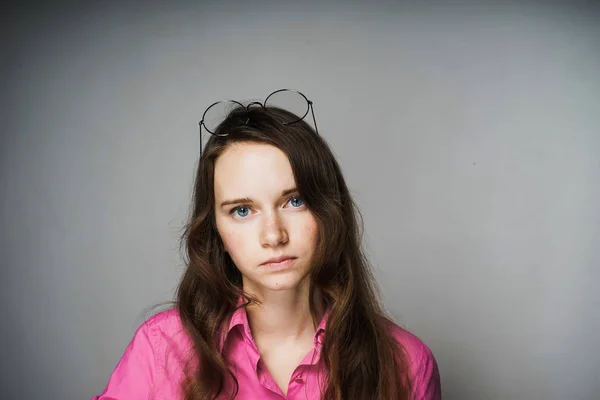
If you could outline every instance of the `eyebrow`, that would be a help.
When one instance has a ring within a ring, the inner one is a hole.
[[[230,200],[226,200],[222,202],[220,206],[223,207],[229,205],[247,203],[253,203],[253,200],[247,197],[243,197],[245,198],[239,198]],[[281,196],[282,197],[286,196],[293,193],[298,193],[298,189],[295,187],[288,189],[282,191]]]

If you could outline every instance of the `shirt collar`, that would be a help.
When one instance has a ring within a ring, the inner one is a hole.
[[[243,307],[244,301],[241,297],[238,300],[235,311],[232,314],[229,321],[227,325],[226,323],[227,329],[223,330],[221,338],[219,342],[219,350],[222,352],[228,336],[232,329],[239,326],[241,328],[248,339],[252,338],[246,310],[244,306]],[[325,332],[330,309],[326,309],[324,314],[314,334],[314,345],[317,347],[321,347],[323,343],[323,339]]]

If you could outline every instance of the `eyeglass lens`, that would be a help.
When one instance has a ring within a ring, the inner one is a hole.
[[[265,107],[274,106],[284,109],[296,115],[298,119],[294,121],[290,121],[290,123],[297,122],[302,119],[308,114],[309,108],[309,104],[306,98],[301,94],[292,90],[281,90],[273,93],[267,98],[264,104]],[[232,110],[243,105],[235,101],[226,100],[218,102],[212,105],[205,111],[203,119],[204,125],[209,132],[214,133],[219,124],[223,121]]]

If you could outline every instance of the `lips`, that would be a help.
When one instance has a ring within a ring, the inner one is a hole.
[[[271,258],[267,260],[261,264],[262,266],[269,265],[278,264],[283,262],[287,260],[295,259],[296,257],[284,255],[284,256],[277,257]]]

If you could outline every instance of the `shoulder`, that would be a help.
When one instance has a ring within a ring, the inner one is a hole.
[[[153,315],[140,325],[138,331],[142,330],[148,333],[152,338],[155,343],[159,344],[163,341],[167,341],[174,344],[186,342],[189,340],[182,323],[178,310],[175,308],[171,308]]]
[[[178,398],[169,394],[178,392],[178,386],[170,383],[180,381],[182,375],[181,362],[173,363],[173,355],[178,355],[179,360],[186,342],[179,316],[176,310],[170,309],[154,315],[139,325],[134,335],[113,371],[103,392],[99,395],[92,398],[93,400],[106,399],[136,399],[161,398]]]
[[[153,350],[157,361],[160,365],[166,360],[173,357],[180,362],[185,360],[187,352],[192,346],[191,342],[183,326],[179,313],[175,307],[155,314],[150,317],[140,325],[136,333],[135,337],[146,337]]]
[[[162,311],[153,315],[147,319],[141,324],[140,328],[155,333],[176,334],[184,329],[183,328],[179,314],[176,308],[172,308]]]
[[[407,357],[409,371],[415,397],[421,399],[437,399],[441,398],[441,387],[439,371],[437,362],[430,348],[418,337],[412,333],[391,321],[386,319],[387,328],[389,333],[403,349]]]
[[[396,342],[400,344],[409,358],[411,362],[416,361],[423,357],[434,357],[428,346],[418,337],[414,334],[398,325],[387,318],[385,322],[390,336],[394,338]]]

